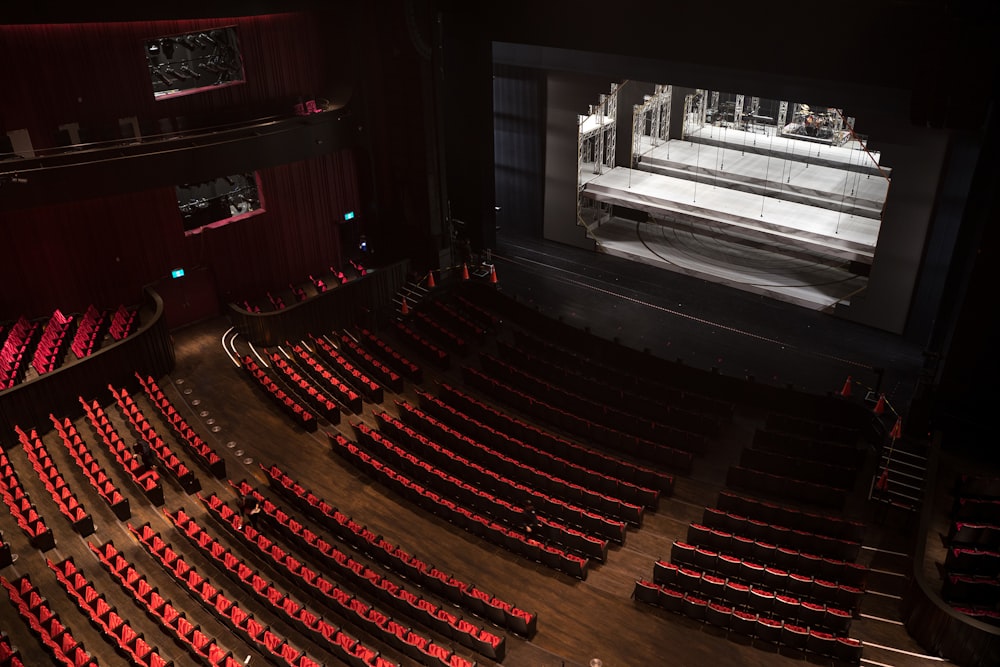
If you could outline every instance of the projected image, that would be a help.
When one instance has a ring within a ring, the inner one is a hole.
[[[176,186],[178,205],[186,235],[195,234],[207,228],[218,227],[260,213],[264,211],[258,177],[254,171],[241,174],[221,177],[206,182]]]
[[[235,25],[204,31],[160,37],[146,41],[145,50],[154,96],[157,100],[208,91],[244,82],[244,71],[238,45]]]

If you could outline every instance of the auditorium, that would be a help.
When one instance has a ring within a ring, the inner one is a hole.
[[[577,1],[466,3],[449,0],[274,0],[152,3],[24,3],[0,9],[0,477],[0,665],[468,667],[628,667],[668,665],[986,667],[1000,664],[1000,459],[992,431],[998,372],[997,154],[998,10],[986,3],[880,0],[785,6]]]

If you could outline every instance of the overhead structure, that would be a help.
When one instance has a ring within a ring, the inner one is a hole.
[[[644,96],[643,104],[633,105],[633,124],[631,164],[634,168],[643,153],[669,141],[672,94],[672,85],[656,84],[652,95]]]
[[[586,200],[582,196],[583,189],[588,181],[614,168],[616,151],[618,94],[620,89],[619,83],[611,83],[610,94],[600,94],[598,105],[590,105],[589,114],[578,116],[578,178],[577,221],[589,230],[588,221],[598,221],[602,215],[610,213],[610,205],[597,204],[598,211],[584,211],[585,204],[594,205],[593,200]]]

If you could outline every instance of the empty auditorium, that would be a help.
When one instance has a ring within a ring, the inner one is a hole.
[[[1000,401],[997,81],[999,12],[991,3],[879,0],[773,5],[721,0],[709,4],[636,1],[283,0],[78,3],[61,0],[0,8],[0,585],[0,667],[31,665],[169,667],[642,667],[651,666],[994,667],[1000,664],[1000,459],[993,412]]]

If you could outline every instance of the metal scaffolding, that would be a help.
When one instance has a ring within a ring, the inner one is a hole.
[[[614,168],[617,137],[617,112],[619,85],[613,82],[609,94],[600,95],[599,104],[590,106],[588,115],[578,116],[578,190],[577,223],[586,226],[585,208],[589,206],[592,217],[598,220],[603,216],[610,214],[610,210],[604,211],[602,207],[594,206],[594,202],[584,197],[583,193],[587,180],[584,175],[587,170],[596,175],[601,175],[606,168]]]
[[[672,101],[672,85],[655,84],[653,95],[646,95],[642,104],[633,106],[632,150],[630,161],[633,168],[644,151],[644,144],[651,148],[669,140],[671,107]],[[648,144],[643,140],[648,136]]]

